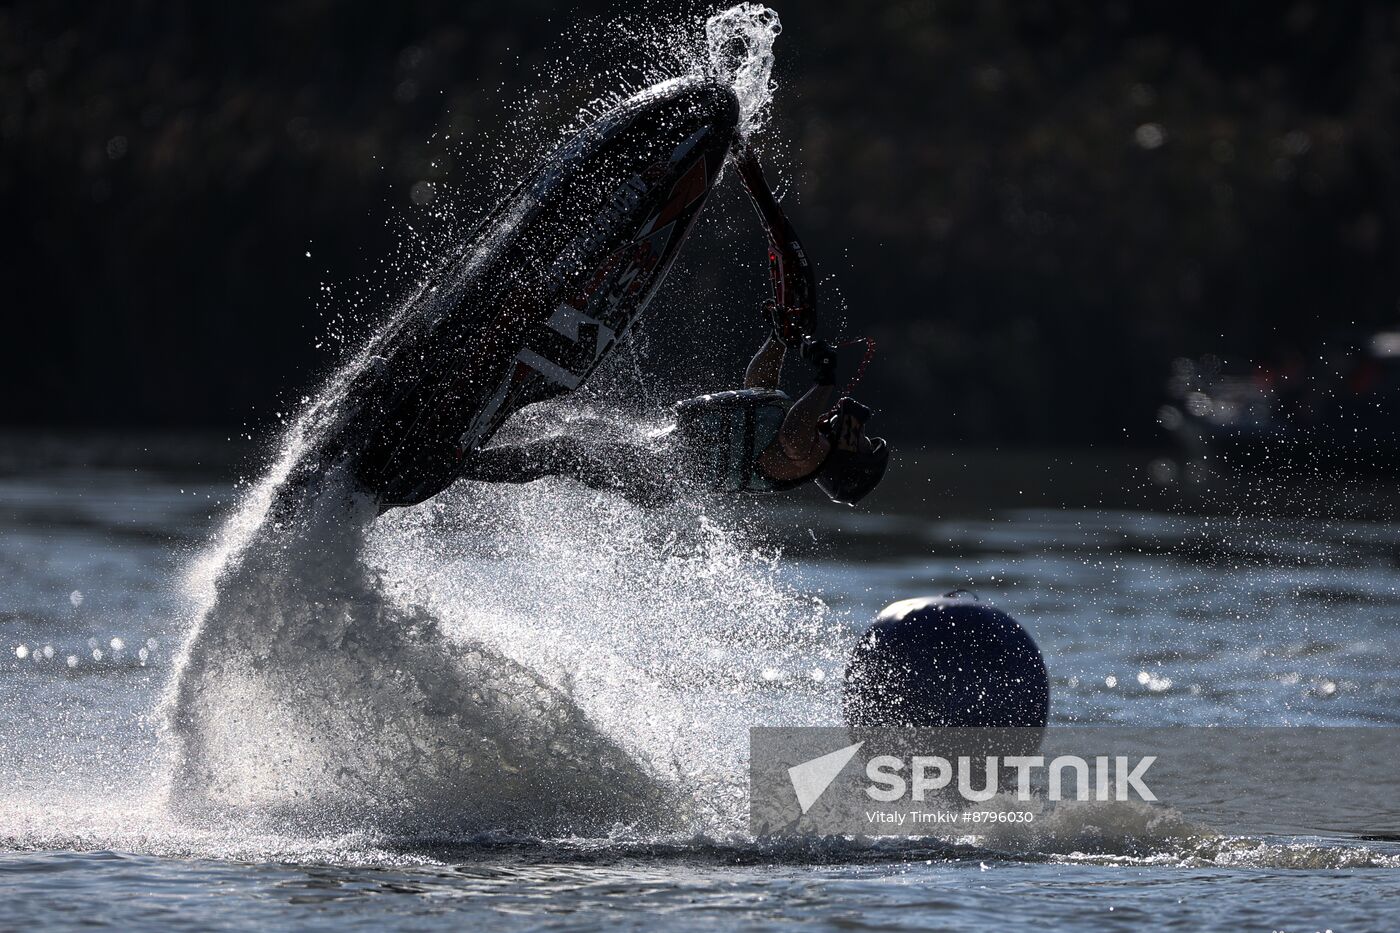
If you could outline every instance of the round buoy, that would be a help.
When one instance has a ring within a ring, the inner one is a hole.
[[[898,601],[885,608],[858,642],[847,664],[843,695],[843,713],[849,726],[892,726],[981,728],[1044,727],[1048,717],[1049,689],[1047,669],[1035,641],[1013,618],[966,592],[956,592],[945,596]]]

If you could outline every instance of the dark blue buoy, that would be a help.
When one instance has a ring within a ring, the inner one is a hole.
[[[960,590],[945,596],[898,601],[886,607],[856,645],[847,665],[843,694],[843,715],[849,726],[899,726],[982,728],[1045,727],[1049,704],[1048,671],[1033,638],[1009,615]]]

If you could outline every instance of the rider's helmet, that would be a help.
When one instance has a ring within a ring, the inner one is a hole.
[[[889,449],[883,438],[866,436],[865,425],[872,414],[872,410],[852,398],[843,396],[820,427],[832,445],[831,452],[813,481],[834,501],[849,505],[856,504],[877,486],[885,474],[889,459]]]

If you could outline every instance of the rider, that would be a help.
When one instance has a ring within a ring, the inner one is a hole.
[[[488,482],[525,483],[549,476],[568,476],[596,489],[615,491],[640,504],[657,506],[673,499],[686,487],[714,493],[780,492],[814,481],[833,501],[854,505],[877,486],[889,462],[885,440],[868,436],[864,427],[872,411],[851,397],[841,397],[833,407],[835,355],[829,346],[808,338],[799,346],[802,357],[817,368],[813,386],[795,402],[776,387],[788,346],[776,329],[747,367],[743,389],[703,396],[675,404],[675,425],[642,443],[594,432],[585,436],[561,435],[518,445],[500,445],[477,451],[465,460],[460,478]]]
[[[643,443],[608,436],[605,429],[582,438],[568,434],[519,445],[500,445],[468,453],[460,475],[462,479],[489,482],[523,483],[549,476],[568,476],[595,488],[615,491],[641,504],[659,504],[672,499],[686,486],[716,493],[779,492],[814,482],[834,501],[855,505],[880,482],[889,461],[884,439],[868,437],[864,428],[872,411],[849,396],[830,404],[835,391],[835,349],[809,336],[815,309],[815,287],[805,253],[767,185],[753,153],[742,149],[736,158],[740,174],[768,231],[775,300],[767,304],[774,329],[747,368],[742,389],[712,394],[675,404],[675,426]],[[814,384],[795,403],[778,388],[784,358],[793,347],[816,369]]]

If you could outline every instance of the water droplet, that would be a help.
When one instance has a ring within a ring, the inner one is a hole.
[[[1134,134],[1135,143],[1145,150],[1154,150],[1162,146],[1166,140],[1166,130],[1158,123],[1145,123],[1138,127]]]

